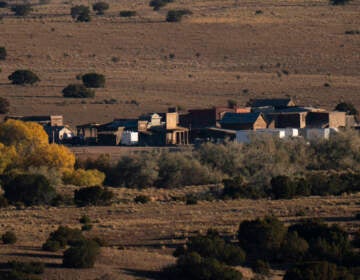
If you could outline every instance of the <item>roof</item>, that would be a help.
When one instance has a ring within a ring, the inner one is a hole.
[[[254,107],[267,107],[284,108],[290,106],[294,106],[291,98],[275,98],[273,99],[250,99],[250,101],[248,103],[249,106]]]
[[[229,112],[231,113],[225,113],[225,114],[220,122],[222,124],[251,124],[255,122],[261,115],[261,113],[233,113]]]
[[[137,128],[138,124],[138,120],[136,119],[116,119],[113,121],[99,126],[99,131],[102,130],[116,130],[120,127],[123,127],[127,129],[132,128]]]
[[[310,112],[326,112],[326,110],[312,107],[303,107],[293,106],[295,107],[290,107],[276,110],[275,114],[276,113],[293,113]]]

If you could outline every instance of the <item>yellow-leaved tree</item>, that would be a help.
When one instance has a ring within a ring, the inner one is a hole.
[[[105,174],[95,169],[86,170],[82,169],[77,169],[77,170],[66,172],[64,173],[63,180],[65,184],[70,184],[78,186],[91,186],[102,185],[103,182],[105,178]]]
[[[16,150],[13,146],[9,147],[10,146],[5,146],[4,144],[0,143],[0,174],[3,174],[6,169],[17,160],[17,155]]]
[[[0,124],[0,142],[5,146],[15,150],[17,156],[14,156],[12,163],[16,168],[27,170],[30,167],[36,167],[45,166],[49,168],[55,168],[63,172],[67,170],[73,170],[75,162],[75,156],[67,147],[55,144],[49,144],[47,134],[41,125],[31,122],[24,122],[17,120],[10,120]]]

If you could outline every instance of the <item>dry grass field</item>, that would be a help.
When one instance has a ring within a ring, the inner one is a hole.
[[[124,189],[115,189],[119,202],[109,207],[97,207],[77,208],[72,206],[66,207],[35,207],[19,210],[12,208],[0,211],[0,232],[7,230],[14,230],[18,236],[19,242],[14,245],[0,245],[0,263],[5,263],[10,260],[18,260],[27,261],[34,260],[44,262],[46,267],[43,279],[151,279],[160,268],[176,261],[171,254],[176,245],[183,242],[187,237],[197,233],[205,233],[209,227],[217,228],[223,235],[234,236],[241,221],[271,214],[275,215],[287,223],[297,220],[312,217],[319,217],[330,223],[337,223],[351,232],[360,229],[360,222],[353,219],[360,210],[360,194],[335,197],[311,197],[298,199],[273,201],[269,200],[243,200],[200,202],[196,205],[186,205],[181,202],[172,201],[171,197],[192,193],[202,192],[209,187],[189,187],[184,189],[170,190],[147,189],[143,191]],[[61,268],[62,253],[52,253],[41,251],[41,246],[51,231],[55,230],[60,224],[80,228],[79,219],[85,213],[92,219],[94,227],[87,236],[99,236],[107,240],[109,246],[102,249],[101,256],[93,269],[86,269],[80,270]],[[145,194],[151,197],[152,201],[147,204],[136,204],[131,201],[137,194]],[[251,279],[252,273],[248,268],[238,268],[243,272],[247,279]],[[59,191],[64,194],[72,194],[73,187],[64,187]],[[273,271],[272,279],[281,279],[281,271]]]
[[[256,0],[177,0],[159,11],[153,11],[146,1],[109,0],[110,8],[104,16],[93,15],[91,23],[75,23],[69,14],[71,5],[92,3],[96,1],[77,1],[51,0],[50,4],[35,6],[32,14],[25,18],[15,18],[8,9],[1,9],[0,44],[7,48],[8,58],[0,63],[0,95],[9,98],[11,103],[11,114],[64,114],[66,122],[72,125],[94,121],[105,122],[117,117],[133,117],[145,112],[164,111],[169,106],[180,106],[185,109],[227,104],[226,100],[233,99],[242,105],[250,98],[260,97],[291,96],[300,104],[322,106],[332,109],[339,100],[347,100],[360,107],[360,35],[345,35],[346,30],[360,30],[360,2],[356,0],[345,6],[330,6],[327,0],[280,0],[276,1]],[[75,76],[91,71],[106,74],[106,88],[97,90],[96,99],[83,100],[62,98],[61,91],[67,84],[77,82]],[[12,86],[6,78],[15,70],[24,68],[32,70],[40,76],[41,82],[34,86]],[[192,11],[193,15],[185,17],[181,23],[165,23],[167,9],[186,8]],[[138,12],[135,18],[119,18],[119,11],[128,9]],[[111,99],[115,99],[117,104],[104,104]]]

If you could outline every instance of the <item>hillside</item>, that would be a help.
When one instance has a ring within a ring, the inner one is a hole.
[[[9,98],[11,105],[11,114],[63,114],[66,122],[72,125],[93,121],[104,122],[117,117],[133,117],[148,111],[164,111],[169,106],[180,106],[185,109],[226,103],[230,99],[236,100],[243,105],[249,98],[291,95],[299,104],[323,106],[332,109],[339,100],[348,100],[360,108],[360,34],[348,35],[345,31],[360,29],[360,3],[356,0],[345,6],[330,6],[326,0],[316,1],[286,0],[276,1],[180,0],[169,4],[159,11],[153,11],[146,1],[110,0],[110,9],[102,16],[93,15],[91,23],[76,23],[69,14],[71,5],[89,2],[52,0],[49,4],[35,6],[33,12],[26,18],[15,18],[8,9],[0,9],[2,20],[0,27],[0,44],[6,47],[8,55],[6,60],[0,62],[0,96]],[[97,98],[85,100],[64,99],[60,92],[67,84],[77,82],[76,75],[92,71],[105,74],[107,79],[106,88],[97,90]],[[6,78],[15,70],[24,68],[32,70],[39,75],[41,82],[34,86],[12,86]],[[168,9],[190,9],[194,15],[184,17],[181,23],[166,23],[165,19]],[[120,10],[135,10],[138,15],[132,18],[122,18],[118,16]]]

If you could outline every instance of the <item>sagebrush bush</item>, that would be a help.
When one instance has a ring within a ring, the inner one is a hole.
[[[63,259],[63,266],[71,268],[89,268],[93,267],[95,262],[97,258],[100,253],[100,246],[95,241],[91,240],[84,240],[71,247],[64,252]]]
[[[92,187],[88,187],[77,190],[75,190],[74,195],[74,200],[76,205],[80,207],[89,205],[96,206],[110,205],[112,200],[114,196],[113,192],[107,189],[98,186],[94,186]]]
[[[11,84],[19,85],[23,85],[28,84],[32,85],[40,81],[39,77],[36,74],[29,70],[17,70],[12,73],[12,74],[8,76],[8,79],[13,83]]]
[[[95,73],[89,73],[82,75],[82,80],[84,85],[88,88],[103,88],[105,85],[105,76],[101,74]]]
[[[12,231],[8,231],[4,233],[1,238],[2,238],[3,243],[6,244],[15,244],[17,240],[16,234]]]
[[[70,98],[94,98],[95,96],[95,92],[81,84],[70,84],[62,90],[63,96],[63,97]]]

